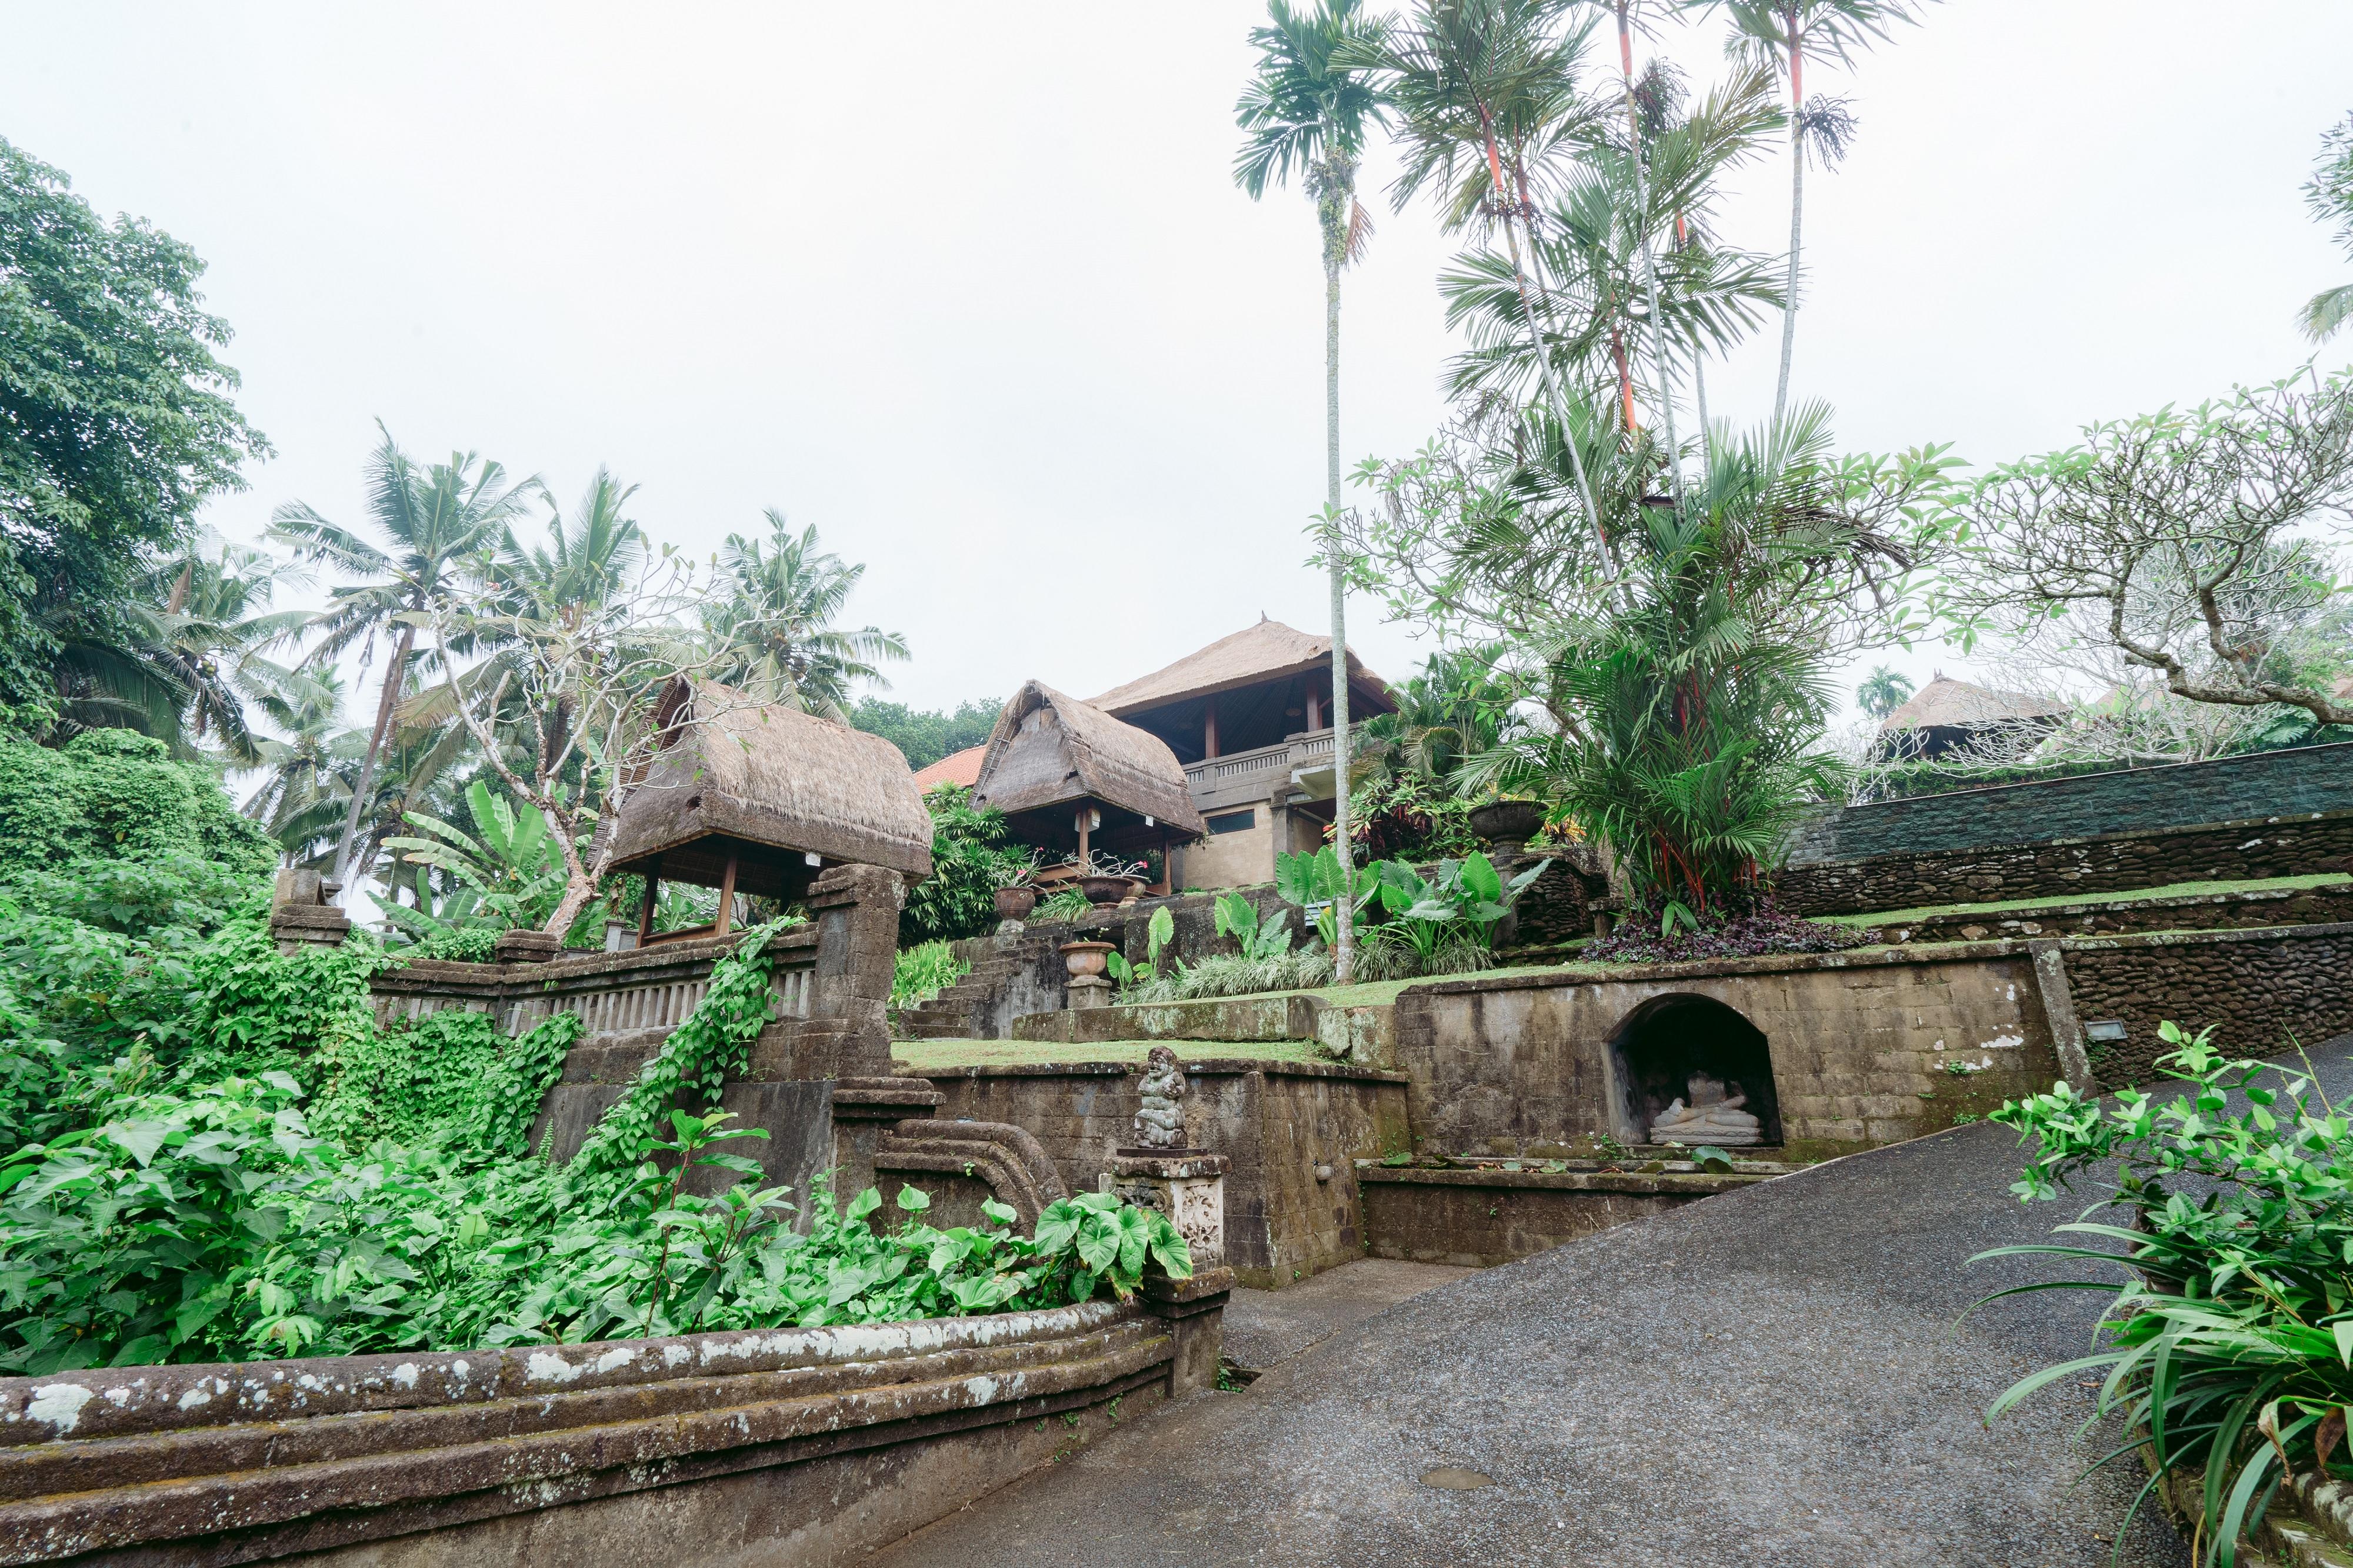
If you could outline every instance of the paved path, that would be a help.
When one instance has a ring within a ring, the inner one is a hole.
[[[1960,1310],[1989,1289],[2056,1274],[2038,1262],[1966,1263],[1984,1247],[2036,1238],[2075,1212],[2065,1201],[2024,1211],[2005,1190],[2017,1167],[2013,1134],[1984,1124],[1850,1158],[1452,1281],[1335,1332],[1232,1394],[1202,1394],[1152,1413],[1073,1458],[983,1499],[875,1560],[892,1568],[957,1564],[1215,1568],[1230,1563],[1721,1568],[2027,1568],[2104,1564],[2128,1493],[2120,1468],[2070,1491],[2080,1460],[2068,1440],[2092,1394],[2072,1384],[1986,1430],[1979,1413],[2021,1373],[2084,1350],[2102,1297],[2051,1291],[1999,1302],[1954,1330]],[[2123,1563],[2177,1568],[2188,1556],[2168,1525],[2144,1521],[2126,1541]],[[1419,1479],[1440,1466],[1482,1472],[1493,1485],[1441,1490]],[[2336,1043],[2325,1078],[2349,1076]]]
[[[1315,1346],[1338,1332],[1415,1296],[1476,1273],[1476,1269],[1387,1259],[1368,1258],[1314,1276],[1281,1290],[1235,1289],[1224,1315],[1224,1358],[1247,1371],[1261,1373]]]

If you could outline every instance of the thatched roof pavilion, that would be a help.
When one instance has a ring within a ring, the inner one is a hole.
[[[885,739],[784,706],[763,704],[721,683],[679,677],[665,689],[656,713],[664,745],[616,813],[608,869],[649,879],[640,940],[649,940],[653,884],[665,879],[722,889],[717,932],[729,929],[734,893],[788,900],[799,898],[825,867],[849,863],[881,866],[914,882],[931,875],[932,822],[902,753]]]
[[[1055,850],[1084,854],[1096,847],[1128,855],[1199,837],[1208,830],[1192,800],[1184,769],[1167,745],[1156,737],[1033,680],[1007,704],[991,736],[974,786],[974,805],[1004,812],[1015,839]]]
[[[1880,746],[1883,752],[1934,758],[1986,731],[2010,725],[2052,726],[2069,706],[2063,699],[2004,691],[1945,676],[1938,670],[1925,687],[1888,715],[1882,724]]]
[[[1327,726],[1331,690],[1331,639],[1265,617],[1167,666],[1088,700],[1093,708],[1162,737],[1186,763],[1274,743],[1294,731],[1317,731]],[[1397,710],[1388,685],[1350,652],[1347,657],[1351,713],[1358,721]]]

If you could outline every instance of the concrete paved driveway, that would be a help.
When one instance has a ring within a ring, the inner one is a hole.
[[[1151,1413],[1073,1458],[987,1497],[875,1560],[894,1568],[925,1565],[1511,1564],[2014,1568],[2106,1563],[2130,1488],[2121,1468],[2075,1487],[2082,1453],[2068,1443],[2093,1394],[2073,1383],[1986,1430],[1979,1413],[2021,1373],[2084,1349],[2102,1296],[2052,1291],[1998,1302],[1954,1331],[1959,1312],[1986,1291],[2056,1273],[2021,1260],[1969,1266],[1974,1252],[2041,1236],[2080,1206],[2064,1202],[2023,1210],[2005,1190],[2017,1166],[2013,1135],[1984,1124],[1853,1157],[1455,1280],[1335,1332],[1235,1394],[1204,1394]],[[2125,1563],[2180,1565],[2188,1554],[2169,1527],[2146,1515],[2125,1544]],[[1441,1468],[1478,1472],[1493,1484],[1449,1490],[1420,1479]],[[2335,1045],[2325,1079],[2348,1076]]]

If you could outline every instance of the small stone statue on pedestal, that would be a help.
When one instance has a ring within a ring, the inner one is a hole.
[[[1140,1085],[1141,1109],[1132,1121],[1140,1147],[1150,1149],[1174,1149],[1183,1144],[1185,1129],[1182,1101],[1187,1087],[1173,1050],[1165,1045],[1151,1047]]]
[[[1675,1142],[1686,1144],[1751,1145],[1763,1142],[1760,1120],[1740,1109],[1747,1101],[1737,1082],[1728,1084],[1702,1070],[1692,1075],[1686,1082],[1691,1103],[1678,1097],[1649,1129],[1649,1141],[1654,1144]]]

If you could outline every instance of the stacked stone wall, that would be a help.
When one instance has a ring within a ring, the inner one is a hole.
[[[2212,1025],[2217,1043],[2232,1053],[2264,1058],[2312,1047],[2353,1030],[2353,925],[2335,924],[2256,931],[2070,941],[2063,957],[2075,1013],[2087,1029],[2105,1022],[2123,1025],[2123,1040],[2087,1039],[2085,1050],[2103,1090],[2162,1080],[2154,1060],[2169,1048],[2158,1039],[2158,1025],[2169,1020],[2193,1031]]]

